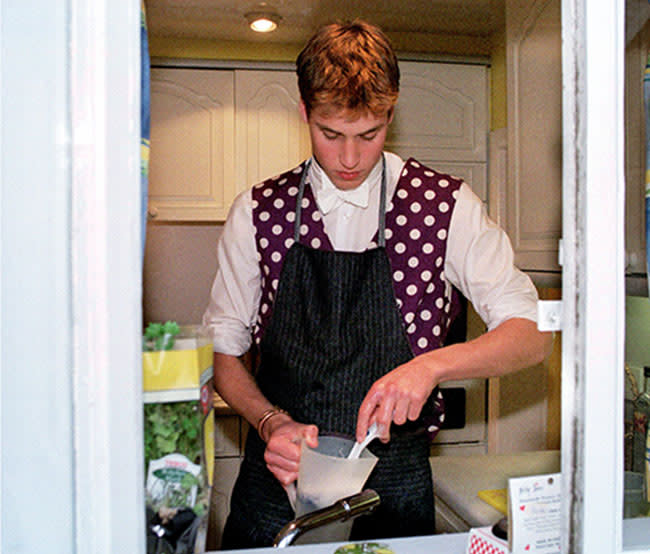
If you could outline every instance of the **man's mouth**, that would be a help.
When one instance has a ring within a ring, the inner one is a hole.
[[[338,173],[339,177],[343,180],[349,181],[358,179],[360,175],[360,172],[358,171],[351,172],[347,171],[339,171]]]

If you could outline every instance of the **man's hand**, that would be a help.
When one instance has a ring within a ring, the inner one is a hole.
[[[267,433],[267,446],[263,457],[269,470],[284,487],[297,480],[300,457],[300,443],[303,438],[312,449],[318,445],[318,428],[314,425],[306,425],[295,422],[287,415],[283,414],[274,417]]]
[[[495,328],[467,342],[454,344],[421,354],[378,379],[370,388],[359,409],[356,432],[357,440],[363,440],[370,424],[374,421],[385,426],[386,434],[381,438],[386,442],[389,438],[388,430],[390,423],[402,424],[409,420],[417,419],[425,402],[435,386],[450,380],[497,377],[540,363],[551,353],[553,339],[552,334],[538,331],[536,322],[523,318],[514,318],[505,321]]]
[[[408,420],[416,420],[420,415],[423,406],[437,383],[431,372],[424,367],[419,359],[415,358],[393,370],[376,381],[366,395],[359,409],[356,432],[356,437],[359,442],[365,438],[369,426],[375,421],[381,429],[383,425],[384,432],[380,438],[383,442],[387,442],[390,437],[389,431],[391,423],[404,424]]]

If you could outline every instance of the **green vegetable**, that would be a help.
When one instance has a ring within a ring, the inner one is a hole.
[[[359,543],[355,544],[349,544],[338,547],[334,554],[395,554],[394,551],[384,544],[376,543]]]
[[[148,469],[150,461],[158,459],[168,454],[175,453],[182,454],[195,464],[202,465],[202,438],[201,434],[202,418],[198,400],[185,402],[155,403],[144,404],[144,426],[145,476]],[[204,475],[200,481],[192,475],[185,472],[179,472],[180,488],[170,488],[165,491],[165,505],[172,507],[184,505],[193,486],[198,485],[199,494],[193,510],[199,516],[206,512],[209,498],[209,491]],[[165,474],[170,483],[177,481],[172,474],[174,469],[166,469]]]
[[[143,351],[154,351],[171,350],[174,344],[176,335],[181,331],[179,325],[173,321],[168,321],[163,324],[159,323],[150,323],[147,327],[144,333],[143,346]]]
[[[200,489],[201,485],[200,481],[193,475],[185,471],[173,468],[168,468],[155,471],[154,475],[167,483],[163,494],[164,500],[157,508],[163,505],[167,507],[183,507],[187,505],[193,487],[196,486]],[[205,511],[205,504],[200,502],[195,507],[195,512],[199,515]]]
[[[147,468],[150,461],[175,452],[181,453],[196,464],[200,464],[202,450],[201,433],[201,418],[198,401],[162,403],[144,404],[145,468]]]

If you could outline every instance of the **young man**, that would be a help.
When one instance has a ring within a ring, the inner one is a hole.
[[[234,203],[218,246],[218,270],[204,321],[214,341],[214,384],[220,395],[251,424],[245,456],[235,487],[222,547],[227,548],[268,546],[283,525],[294,517],[283,487],[297,479],[300,439],[315,447],[319,432],[336,432],[362,439],[372,421],[384,427],[383,438],[370,447],[380,460],[365,486],[378,491],[382,503],[374,514],[357,519],[351,538],[360,539],[435,533],[432,478],[428,461],[430,434],[436,433],[443,416],[437,385],[448,380],[501,375],[542,361],[550,345],[550,336],[536,331],[536,292],[530,280],[514,267],[511,246],[503,231],[486,217],[480,201],[462,181],[383,151],[387,131],[399,93],[399,71],[395,54],[385,34],[370,24],[360,22],[326,25],[313,36],[296,60],[303,118],[309,127],[313,154],[310,160],[241,194]],[[487,334],[467,343],[442,346],[457,306],[452,284],[470,300],[489,327]],[[261,361],[255,376],[248,372],[238,358],[255,342]]]

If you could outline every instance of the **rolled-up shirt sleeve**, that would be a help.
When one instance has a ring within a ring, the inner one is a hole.
[[[256,317],[261,293],[261,277],[255,242],[255,229],[252,222],[252,198],[251,191],[247,190],[238,195],[231,208],[220,238],[217,244],[217,270],[211,291],[209,302],[203,317],[203,326],[211,338],[215,352],[237,356],[244,354],[250,347],[252,339],[252,327]]]
[[[528,276],[514,265],[514,253],[509,239],[504,230],[488,217],[485,207],[481,201],[466,184],[462,184],[450,224],[445,267],[445,274],[448,281],[457,287],[470,301],[489,329],[493,329],[508,319],[518,317],[537,321],[537,307],[538,295],[534,285]]]

